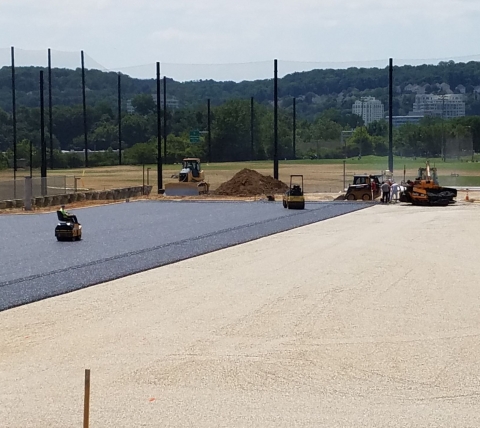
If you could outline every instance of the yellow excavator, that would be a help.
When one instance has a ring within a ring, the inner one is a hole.
[[[456,203],[454,198],[457,197],[457,190],[453,188],[442,187],[438,183],[438,177],[436,168],[433,169],[433,177],[428,160],[426,163],[426,168],[419,168],[418,177],[413,181],[408,180],[405,184],[405,188],[400,195],[400,201],[410,203],[413,205],[434,206],[445,206]]]
[[[200,158],[185,158],[182,162],[182,168],[178,175],[178,182],[165,183],[165,190],[164,194],[167,196],[195,196],[209,193],[209,184],[205,180],[205,176],[204,172],[201,168]]]

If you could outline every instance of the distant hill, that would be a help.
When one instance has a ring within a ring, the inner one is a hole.
[[[349,68],[347,69],[331,69],[292,73],[279,80],[279,95],[282,107],[288,108],[292,102],[292,97],[296,97],[298,114],[310,120],[321,111],[333,107],[345,112],[350,111],[352,103],[359,97],[365,95],[371,95],[388,105],[388,68]],[[480,62],[457,63],[451,62],[442,62],[437,65],[405,66],[394,67],[395,93],[394,114],[406,114],[411,109],[416,92],[435,93],[440,90],[465,93],[467,106],[467,115],[480,115]],[[273,98],[272,79],[238,82],[218,82],[211,80],[180,82],[167,79],[167,91],[169,96],[175,96],[180,102],[180,107],[194,107],[205,103],[209,97],[213,105],[219,105],[231,98],[249,98],[253,96],[258,103],[270,104]],[[77,105],[82,103],[81,80],[81,70],[53,69],[52,80],[53,104],[58,105]],[[117,74],[113,72],[105,72],[97,70],[86,70],[87,104],[93,106],[100,101],[106,101],[114,107],[117,102]],[[39,103],[39,67],[18,67],[16,70],[17,106],[37,107]],[[156,79],[138,79],[123,75],[122,80],[123,102],[141,93],[156,93]],[[11,67],[2,67],[0,71],[0,107],[7,112],[11,111]],[[45,80],[45,90],[49,86]]]

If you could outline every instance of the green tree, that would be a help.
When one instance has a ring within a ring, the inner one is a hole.
[[[131,102],[137,114],[145,116],[154,113],[156,110],[156,104],[151,94],[139,94],[132,98]]]

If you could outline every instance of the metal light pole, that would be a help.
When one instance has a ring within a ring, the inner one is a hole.
[[[52,96],[52,66],[51,53],[51,49],[48,49],[48,80],[49,90],[48,94],[49,100],[49,135],[50,157],[50,169],[53,170],[54,168],[54,163],[53,140],[53,112],[52,107],[53,109]]]
[[[86,100],[86,96],[85,77],[84,54],[81,50],[81,59],[82,81],[82,88],[83,110],[83,114],[84,136],[84,143],[85,159],[84,163],[86,168],[88,165],[88,137],[87,123]]]
[[[208,162],[210,163],[212,162],[212,158],[211,137],[211,101],[209,98],[207,101],[207,122],[208,142]]]
[[[121,102],[122,98],[121,91],[121,75],[119,72],[117,80],[118,100],[118,136],[119,158],[119,165],[122,165],[122,109]]]
[[[254,98],[253,95],[250,99],[250,139],[251,151],[250,160],[253,161],[255,156],[254,145]]]
[[[274,61],[274,178],[278,180],[279,175],[278,154],[278,63],[276,58]]]
[[[161,127],[161,113],[160,80],[160,62],[156,62],[156,69],[157,101],[157,153],[157,190],[158,194],[160,194],[163,187],[162,157],[161,148],[161,140],[162,136]]]
[[[12,76],[11,74],[12,108],[12,114],[13,136],[13,154],[14,160],[13,159],[14,166],[13,164],[14,174],[14,198],[16,198],[16,184],[17,162],[17,130],[16,107],[16,94],[15,71],[15,56],[14,47],[11,47],[11,70]]]
[[[394,166],[393,161],[393,60],[391,57],[389,60],[389,135],[389,149],[388,164],[390,172],[393,173]]]
[[[293,158],[295,161],[296,157],[296,99],[294,96],[293,101],[293,116],[292,121],[293,119],[292,139],[292,144]]]

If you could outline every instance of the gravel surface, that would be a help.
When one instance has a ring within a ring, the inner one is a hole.
[[[114,428],[149,427],[257,427],[261,428],[320,427],[330,428],[385,427],[471,428],[480,426],[480,326],[480,295],[478,288],[479,206],[442,207],[379,206],[285,232],[153,270],[6,311],[0,312],[0,426],[8,428],[58,428],[82,426],[84,368],[92,369],[91,427]]]
[[[57,242],[54,236],[57,213],[0,217],[0,235],[2,239],[0,250],[0,311],[16,306],[71,291],[195,256],[268,235],[354,211],[371,205],[360,203],[308,203],[304,211],[286,210],[278,203],[256,202],[141,202],[117,204],[72,211],[77,214],[83,227],[83,240],[79,242]]]

